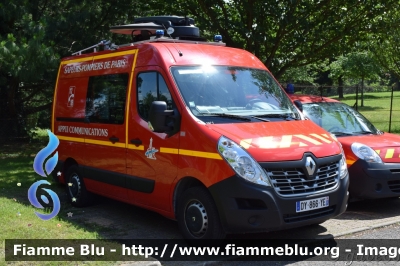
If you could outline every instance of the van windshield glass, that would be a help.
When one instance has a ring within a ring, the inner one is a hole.
[[[218,66],[177,66],[170,69],[183,98],[186,104],[194,115],[205,122],[220,123],[227,123],[252,121],[256,122],[269,121],[296,120],[301,118],[297,110],[279,85],[268,72],[264,70],[240,67]],[[249,120],[243,119],[243,117],[251,119]]]
[[[320,102],[316,103],[303,104],[304,114],[315,123],[337,136],[359,135],[368,134],[379,134],[380,132],[363,116],[358,112],[345,104],[337,102]]]

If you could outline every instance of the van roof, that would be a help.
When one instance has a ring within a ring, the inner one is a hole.
[[[156,41],[150,42],[146,41],[122,46],[114,50],[108,50],[72,56],[63,58],[63,61],[67,60],[83,58],[90,56],[114,53],[123,54],[124,51],[135,49],[139,49],[139,58],[143,52],[143,56],[148,57],[147,64],[139,63],[143,60],[138,60],[139,66],[148,65],[149,61],[151,61],[151,57],[156,60],[163,60],[166,66],[179,65],[218,65],[237,66],[262,69],[267,70],[264,65],[256,56],[245,50],[235,48],[227,47],[223,45],[211,45],[208,43],[190,41],[174,40],[169,40],[167,41]],[[158,54],[157,58],[153,57]]]
[[[297,94],[292,94],[290,95],[289,95],[292,100],[298,100],[303,103],[323,102],[340,102],[336,100],[328,97],[319,96],[315,95]]]

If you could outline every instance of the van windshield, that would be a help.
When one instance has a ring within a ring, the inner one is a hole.
[[[359,135],[366,134],[380,134],[380,131],[373,126],[374,125],[358,112],[347,105],[343,103],[335,102],[320,102],[314,103],[303,104],[304,114],[321,127],[337,136]]]
[[[220,123],[227,123],[228,118],[230,124],[234,119],[238,122],[259,121],[271,121],[300,119],[299,113],[277,82],[273,78],[270,73],[264,70],[240,67],[220,66],[177,66],[171,68],[172,75],[186,104],[194,115],[205,122]]]

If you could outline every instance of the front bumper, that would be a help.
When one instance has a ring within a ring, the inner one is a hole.
[[[273,231],[321,223],[344,212],[347,206],[349,180],[347,176],[340,180],[338,186],[331,191],[304,196],[292,197],[282,197],[278,195],[272,187],[265,187],[248,182],[237,176],[233,176],[209,187],[209,189],[213,197],[220,215],[221,222],[226,233],[244,233]],[[328,207],[305,212],[296,213],[296,202],[299,201],[318,198],[328,196],[330,203]]]
[[[359,160],[349,167],[350,185],[349,190],[351,198],[362,199],[385,198],[388,197],[400,197],[400,164],[394,163],[369,163],[363,160]]]

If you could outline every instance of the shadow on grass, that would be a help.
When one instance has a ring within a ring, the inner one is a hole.
[[[2,152],[2,157],[0,157],[0,198],[7,199],[4,203],[5,208],[9,208],[5,212],[9,213],[13,216],[21,209],[25,210],[25,215],[20,216],[19,222],[25,224],[29,224],[30,220],[41,219],[35,216],[28,221],[26,217],[26,212],[51,213],[53,205],[51,201],[51,197],[41,188],[46,188],[53,191],[58,195],[61,204],[61,208],[58,214],[54,219],[69,224],[79,232],[83,231],[95,233],[98,239],[174,239],[181,238],[178,228],[177,223],[164,217],[157,213],[114,200],[105,198],[100,196],[96,196],[96,201],[94,205],[84,208],[77,208],[72,206],[67,200],[67,198],[65,186],[58,183],[54,183],[51,177],[46,178],[42,177],[35,173],[32,166],[34,157],[40,149],[36,149],[34,154],[31,156],[9,148],[6,152]],[[41,185],[37,191],[36,197],[45,209],[37,209],[32,205],[28,199],[28,190],[32,184],[39,180],[46,180],[52,183],[51,186],[45,185]],[[55,232],[46,234],[46,238],[58,239],[59,238],[79,238],[76,234],[71,236],[67,234],[62,235],[51,235]],[[27,230],[27,235],[39,235],[39,231],[44,229],[33,226],[22,230]],[[42,224],[49,231],[54,229],[54,222]],[[42,194],[50,200],[49,204],[45,204],[41,198]],[[21,237],[21,232],[15,232],[15,238]],[[4,220],[9,222],[11,217]],[[67,215],[72,212],[72,217]],[[39,230],[35,233],[31,230]],[[29,152],[34,152],[29,148]],[[13,225],[7,225],[9,228]],[[64,225],[70,228],[71,226]]]
[[[357,109],[358,112],[371,111],[377,111],[385,109],[384,107],[380,107],[374,106],[373,107],[369,106],[362,106],[364,107],[358,106]],[[350,106],[352,107],[356,110],[355,105]],[[387,112],[385,111],[385,113],[389,113]]]
[[[0,146],[0,159],[10,158],[13,157],[17,157],[34,158],[38,152],[46,146],[48,142],[48,140],[44,141],[30,143],[26,142],[15,142],[11,141],[6,143],[1,143]]]
[[[388,97],[388,95],[370,94],[366,93],[368,94],[364,94],[364,100],[383,99],[389,99],[391,98],[390,94]],[[344,98],[340,98],[337,96],[332,96],[331,98],[341,101],[346,100],[356,100],[356,96],[355,94],[352,94],[348,95],[344,95]],[[393,98],[400,98],[400,94],[395,94],[394,93]],[[358,100],[360,103],[361,99],[361,94],[358,94]]]
[[[397,126],[391,128],[391,132],[390,133],[396,134],[400,134],[400,127],[395,127]]]

